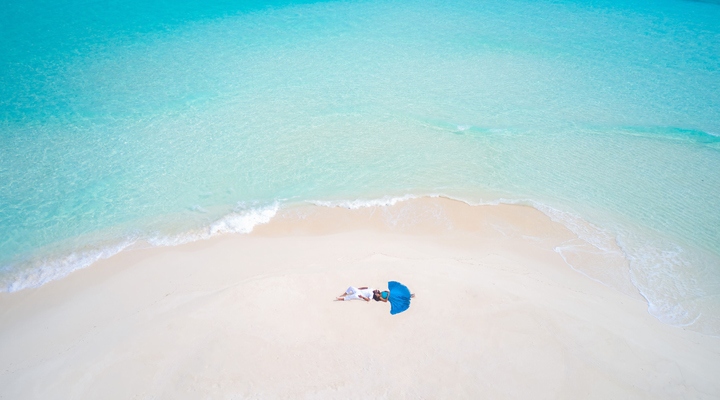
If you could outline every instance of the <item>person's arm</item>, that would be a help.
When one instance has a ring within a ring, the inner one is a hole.
[[[358,296],[360,297],[364,300],[368,302],[370,301],[370,299],[361,295]]]
[[[383,298],[381,294],[380,299],[380,300],[384,302],[388,302],[389,296],[389,291],[388,294],[387,298]]]
[[[357,288],[360,290],[368,289],[368,287],[359,287],[361,288]]]

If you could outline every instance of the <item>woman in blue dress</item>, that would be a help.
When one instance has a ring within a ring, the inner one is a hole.
[[[408,288],[398,282],[390,281],[388,284],[388,291],[373,290],[373,299],[377,301],[387,302],[391,302],[391,314],[393,315],[405,311],[410,305],[410,300],[416,296],[410,293]]]

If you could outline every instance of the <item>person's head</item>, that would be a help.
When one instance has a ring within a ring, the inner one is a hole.
[[[374,290],[373,293],[373,299],[376,301],[380,301],[381,297],[381,292],[378,290]]]

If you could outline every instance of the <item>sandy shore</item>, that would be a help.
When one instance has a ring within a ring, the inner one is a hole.
[[[248,235],[229,235],[175,247],[127,251],[39,288],[0,295],[0,399],[264,399],[285,398],[371,399],[511,398],[526,399],[631,398],[720,398],[720,339],[662,324],[646,312],[647,304],[627,285],[608,287],[573,270],[554,249],[578,237],[533,208],[520,206],[471,206],[444,199],[419,199],[388,207],[351,210],[314,207],[286,211]],[[407,312],[391,317],[388,303],[332,301],[350,285],[385,288],[389,279],[402,282],[418,295]]]

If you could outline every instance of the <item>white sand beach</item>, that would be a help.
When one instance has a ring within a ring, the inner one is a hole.
[[[572,232],[530,206],[475,206],[440,198],[422,198],[390,206],[352,210],[311,206],[284,212],[249,235],[227,235],[179,246],[126,251],[39,288],[0,294],[0,399],[15,399],[477,399],[703,399],[720,398],[720,339],[662,323],[647,313],[647,302],[629,286],[608,287],[572,269],[554,249],[567,241],[579,240]],[[390,279],[404,283],[417,295],[408,311],[392,317],[389,304],[372,301],[337,302],[333,299],[351,285],[385,289]]]

